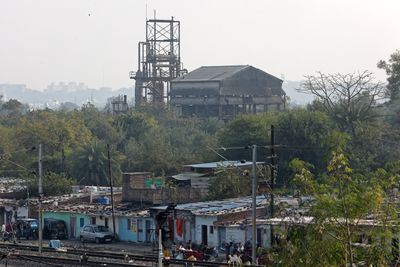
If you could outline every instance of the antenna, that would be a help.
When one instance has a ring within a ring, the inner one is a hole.
[[[148,18],[147,16],[148,12],[147,11],[147,2],[145,5],[145,12],[146,22]]]
[[[153,10],[154,14],[154,20],[156,20],[156,10],[155,9]]]

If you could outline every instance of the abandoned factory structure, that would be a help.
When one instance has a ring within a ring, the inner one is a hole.
[[[242,113],[249,113],[253,114],[275,109],[279,110],[285,108],[285,93],[282,88],[282,80],[250,65],[235,65],[231,66],[204,66],[186,74],[178,77],[171,81],[170,96],[170,105],[176,108],[178,114],[182,116],[213,117],[217,117],[221,119],[228,119]]]
[[[184,117],[193,116],[205,118],[210,117],[216,117],[223,120],[228,120],[238,114],[263,112],[276,109],[285,109],[285,93],[282,88],[282,80],[261,70],[249,65],[215,66],[204,66],[187,73],[182,64],[180,50],[180,21],[172,19],[155,19],[146,20],[146,40],[138,43],[138,68],[136,72],[130,71],[130,78],[135,80],[135,106],[151,103],[162,106],[167,105],[174,108],[179,115]]]

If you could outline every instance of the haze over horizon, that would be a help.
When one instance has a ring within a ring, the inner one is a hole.
[[[145,40],[146,5],[148,18],[152,18],[154,8],[157,18],[174,18],[181,21],[181,54],[185,69],[192,70],[203,65],[249,64],[288,81],[300,81],[303,76],[320,71],[328,73],[344,73],[367,69],[373,72],[379,80],[385,81],[385,73],[375,67],[380,59],[388,59],[390,54],[400,47],[400,35],[396,34],[400,26],[398,15],[400,1],[355,0],[351,1],[293,1],[287,0],[275,1],[255,0],[250,2],[226,0],[183,1],[171,0],[138,1],[74,0],[65,1],[43,0],[1,0],[0,5],[0,83],[25,84],[30,88],[42,90],[53,82],[82,82],[91,87],[131,87],[135,82],[128,77],[129,71],[137,69],[137,42]]]

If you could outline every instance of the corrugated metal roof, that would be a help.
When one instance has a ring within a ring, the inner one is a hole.
[[[199,168],[213,169],[217,168],[228,167],[238,167],[251,166],[252,164],[252,162],[251,161],[247,161],[243,163],[239,161],[220,161],[218,162],[203,163],[197,164],[185,165],[186,167]],[[257,164],[262,164],[265,162],[257,162]]]
[[[252,197],[246,197],[227,199],[218,201],[198,202],[194,203],[180,204],[176,206],[175,210],[182,210],[189,211],[195,215],[212,216],[216,216],[224,214],[228,214],[234,212],[244,211],[251,210],[252,201]],[[275,200],[275,204],[286,202],[290,205],[294,206],[298,206],[298,199],[288,196],[286,197],[277,197]],[[256,200],[257,208],[265,207],[269,204],[269,200],[264,196],[257,196]],[[154,207],[149,208],[151,209],[156,210],[165,210],[168,206],[158,206]]]
[[[44,208],[44,211],[50,213],[54,212],[55,213],[74,213],[85,214],[95,216],[112,216],[112,205],[90,204],[66,204],[68,205],[52,206],[48,206]],[[122,203],[116,206],[114,212],[116,216],[139,217],[149,217],[150,215],[148,209],[141,209],[129,206],[129,205]]]
[[[183,76],[181,76],[173,80],[174,82],[199,81],[221,81],[237,72],[250,67],[249,65],[231,65],[229,66],[203,66],[199,68],[194,70]]]
[[[198,178],[206,175],[206,174],[190,172],[184,172],[186,173],[182,173],[175,175],[174,175],[171,177],[177,180],[191,180],[193,178]]]

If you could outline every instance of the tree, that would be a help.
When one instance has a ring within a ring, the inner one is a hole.
[[[10,99],[9,101],[5,102],[0,102],[0,117],[4,124],[9,125],[15,125],[21,117],[23,115],[28,111],[28,106],[22,103],[15,99]]]
[[[398,175],[392,175],[381,169],[367,176],[354,172],[350,167],[348,160],[339,146],[331,152],[331,158],[327,165],[327,171],[317,183],[309,169],[310,165],[297,159],[290,164],[295,172],[293,179],[294,183],[307,193],[311,195],[313,200],[308,213],[313,219],[312,223],[298,227],[291,227],[288,234],[291,242],[277,248],[277,257],[282,264],[277,266],[298,266],[299,261],[303,266],[354,266],[362,262],[367,266],[386,266],[390,257],[390,238],[392,234],[392,224],[397,218],[395,206],[390,197],[389,193],[399,181]],[[356,244],[363,237],[368,238],[372,241],[366,246]],[[372,219],[366,223],[367,218]]]
[[[109,185],[108,162],[106,144],[101,141],[95,140],[90,144],[88,144],[72,153],[67,159],[71,166],[71,175],[78,180],[79,184],[90,185],[107,186]],[[121,175],[120,162],[123,158],[118,151],[111,150],[111,164],[114,181],[114,185],[117,186],[121,183]]]
[[[384,89],[383,85],[379,82],[375,82],[372,72],[367,71],[348,74],[325,74],[318,72],[316,76],[306,76],[299,91],[312,94],[317,97],[317,100],[321,102],[323,108],[334,120],[341,129],[351,133],[353,137],[356,137],[356,128],[358,123],[368,121],[375,119],[378,115],[375,110],[376,105],[376,101],[383,97]]]
[[[275,137],[275,141],[279,146],[275,149],[278,156],[279,170],[279,178],[276,182],[281,185],[288,185],[288,178],[290,175],[289,163],[294,158],[299,158],[312,164],[318,172],[323,171],[326,167],[326,162],[323,160],[328,148],[327,144],[330,136],[335,129],[333,122],[325,113],[316,111],[313,112],[302,109],[296,109],[284,112],[276,113],[277,121],[275,125],[276,132]]]
[[[114,118],[108,114],[100,112],[94,105],[89,103],[82,106],[81,110],[79,114],[82,118],[87,128],[89,128],[93,136],[97,137],[97,139],[102,140],[109,144],[117,145],[123,142],[123,140],[126,138],[121,130],[114,126]]]
[[[72,179],[65,176],[65,174],[59,174],[52,172],[46,172],[43,177],[42,182],[43,180],[43,192],[45,196],[57,196],[72,193],[72,185],[76,185],[76,181]],[[38,181],[38,176],[30,176],[28,179],[28,189],[31,195],[37,195]]]
[[[251,195],[251,178],[248,172],[244,172],[242,169],[233,167],[227,167],[225,168],[221,168],[217,171],[217,175],[211,178],[208,195],[208,199],[215,200],[224,199],[237,197]]]
[[[306,160],[313,164],[319,170],[325,169],[325,163],[322,158],[326,152],[326,141],[332,131],[335,127],[332,121],[325,113],[316,111],[309,111],[301,109],[295,109],[282,112],[271,112],[256,116],[252,115],[241,116],[236,118],[225,127],[219,134],[219,143],[225,147],[243,147],[254,144],[261,146],[270,144],[270,125],[275,125],[275,144],[280,145],[275,149],[278,156],[279,176],[276,182],[280,185],[287,185],[290,172],[288,165],[291,160],[296,157]],[[220,151],[225,157],[231,160],[239,160],[246,159],[251,160],[251,154],[248,150],[235,149],[235,150]],[[266,155],[269,155],[269,150],[260,149],[257,158],[261,160],[265,160]]]
[[[114,121],[114,125],[123,131],[125,135],[126,139],[135,138],[137,142],[142,136],[152,128],[157,127],[157,123],[154,118],[144,113],[136,112],[131,112],[131,113],[119,115]]]
[[[397,100],[400,96],[400,50],[396,50],[393,54],[391,54],[389,59],[387,63],[385,60],[381,60],[377,63],[378,68],[385,70],[387,75],[388,75],[387,82],[388,80],[387,89],[387,95],[390,99],[390,101],[392,101]]]
[[[388,83],[386,87],[386,94],[389,98],[389,102],[385,103],[386,111],[384,115],[386,116],[389,123],[398,127],[400,126],[400,50],[396,50],[393,54],[391,54],[388,62],[382,60],[378,62],[378,68],[385,70],[387,75],[388,75],[387,79]]]

